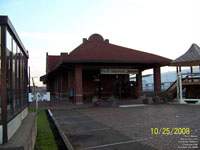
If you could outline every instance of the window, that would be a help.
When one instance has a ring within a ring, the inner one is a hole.
[[[27,71],[25,63],[27,60],[26,56],[23,54],[22,50],[9,32],[8,30],[6,33],[6,80],[6,87],[7,95],[6,99],[7,103],[7,120],[13,119],[12,118],[13,116],[19,112],[26,106],[27,106],[27,90],[24,89],[27,89],[27,77],[25,72]]]
[[[8,124],[13,118],[19,119],[18,114],[24,110],[27,106],[28,102],[27,100],[27,96],[26,97],[23,95],[27,95],[27,73],[26,74],[27,68],[28,56],[24,47],[22,43],[16,33],[12,25],[8,22],[9,20],[7,16],[0,16],[0,127],[4,129],[5,130],[0,131],[0,144],[6,142],[11,133],[15,130],[13,125],[9,126]],[[18,126],[16,123],[16,128],[18,128]],[[2,108],[4,108],[4,111],[2,111]]]
[[[13,91],[12,89],[13,97],[13,112],[16,113],[17,111],[17,83],[16,80],[17,82],[16,77],[16,69],[17,69],[16,65],[17,65],[16,61],[17,57],[16,58],[17,50],[17,46],[15,41],[13,39],[13,65],[12,74],[13,80],[12,78],[13,84],[12,83]]]
[[[11,90],[12,86],[12,38],[9,32],[7,30],[6,35],[7,33],[6,39],[7,37],[6,42],[7,42],[6,45],[6,85],[7,99],[6,97],[7,103],[7,111],[8,117],[9,119],[11,115],[12,117],[13,112],[12,97],[12,88]]]
[[[1,25],[0,27],[0,92],[1,90]],[[0,122],[1,120],[1,91],[0,93]]]

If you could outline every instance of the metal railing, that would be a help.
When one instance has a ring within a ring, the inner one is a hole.
[[[183,74],[181,75],[186,75],[186,77],[184,78],[182,78],[182,83],[184,84],[185,83],[200,82],[200,73],[194,73],[190,74],[186,73],[188,74]],[[172,85],[165,91],[168,92],[173,91],[176,87],[177,86],[176,82],[177,84],[177,80],[173,82]]]

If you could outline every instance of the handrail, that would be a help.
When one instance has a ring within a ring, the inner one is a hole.
[[[187,78],[187,81],[185,82],[193,81],[191,82],[195,82],[196,78],[197,79],[199,80],[200,78],[198,77],[194,77],[190,78]],[[185,80],[184,79],[184,81],[185,81]]]
[[[188,81],[192,82],[195,82],[196,79],[200,79],[200,77],[195,77],[200,75],[200,73],[195,73],[187,75],[185,78],[182,78],[182,82],[190,82]],[[176,86],[177,80],[175,80],[171,85],[165,92],[168,92],[174,90],[172,89],[176,89],[175,88],[177,85]]]
[[[176,79],[166,91],[166,92],[170,92],[168,91],[175,85],[176,88],[176,84],[177,80]],[[181,80],[183,81],[185,80],[188,79],[189,75],[186,76],[186,77]],[[173,89],[174,89],[174,88],[173,87]]]
[[[167,92],[175,85],[177,84],[174,84],[178,81],[176,79],[166,91]]]

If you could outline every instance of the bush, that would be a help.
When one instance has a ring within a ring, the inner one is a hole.
[[[173,97],[172,93],[167,93],[169,92],[165,93],[164,93],[163,97],[164,103],[171,101],[172,97]]]
[[[100,106],[101,104],[101,100],[96,97],[98,96],[94,96],[92,100],[92,102],[93,102],[95,106]]]
[[[117,99],[113,96],[112,95],[109,99],[109,105],[112,106],[116,106],[117,104]]]
[[[145,94],[141,96],[140,97],[139,99],[143,101],[143,104],[148,104],[149,103],[149,99],[148,98]]]
[[[161,103],[161,100],[159,96],[158,95],[154,95],[152,101],[153,99],[153,103],[156,104]]]

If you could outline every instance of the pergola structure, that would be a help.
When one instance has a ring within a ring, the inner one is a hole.
[[[171,62],[171,66],[177,66],[177,98],[178,98],[180,103],[183,104],[187,103],[187,101],[195,101],[200,104],[200,100],[198,96],[198,98],[183,98],[183,94],[182,90],[183,88],[183,84],[186,86],[196,86],[192,89],[199,89],[198,92],[199,94],[200,90],[200,74],[195,74],[194,75],[192,66],[199,66],[200,64],[200,49],[198,45],[196,44],[192,44],[188,51],[176,59]],[[189,79],[188,75],[184,80],[182,77],[181,71],[181,67],[191,67],[191,76]]]
[[[96,96],[102,98],[107,97],[113,95],[117,97],[122,97],[127,94],[125,92],[125,87],[129,86],[129,74],[136,74],[136,85],[135,83],[136,90],[134,91],[135,95],[140,96],[142,95],[142,71],[149,69],[153,69],[154,75],[154,92],[161,92],[161,86],[160,67],[162,66],[169,65],[171,60],[160,56],[136,50],[131,49],[109,43],[109,39],[104,39],[101,35],[97,34],[92,34],[88,39],[84,38],[82,44],[69,53],[63,53],[59,56],[52,56],[47,53],[46,60],[46,74],[39,79],[45,84],[47,84],[47,91],[59,98],[65,98],[69,97],[70,90],[74,88],[74,97],[77,104],[82,104],[84,99],[91,99],[91,97]]]

